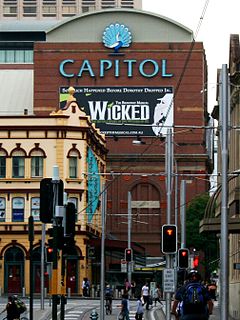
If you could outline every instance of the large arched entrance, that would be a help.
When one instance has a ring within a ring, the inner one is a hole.
[[[16,294],[20,293],[22,289],[24,286],[24,254],[23,250],[16,246],[14,246],[7,249],[4,256],[4,292],[9,293],[16,293]]]

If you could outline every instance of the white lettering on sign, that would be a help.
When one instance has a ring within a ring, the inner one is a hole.
[[[173,269],[164,269],[163,272],[163,291],[166,292],[175,292],[175,270]]]

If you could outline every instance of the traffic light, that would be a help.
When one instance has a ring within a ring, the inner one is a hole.
[[[51,223],[53,218],[54,205],[53,201],[55,195],[58,200],[58,203],[55,204],[61,206],[63,205],[63,181],[61,180],[60,179],[58,183],[53,183],[51,178],[45,178],[41,180],[40,185],[40,221],[44,223]],[[58,192],[56,196],[55,191],[54,191],[57,186],[58,188]]]
[[[166,224],[162,226],[162,244],[161,242],[162,248],[162,252],[166,254],[173,254],[177,252],[177,229],[176,225],[170,224]]]
[[[199,264],[199,256],[197,255],[198,256],[194,256],[193,261],[193,268],[197,268]]]
[[[57,226],[55,227],[56,229],[56,237],[57,249],[61,250],[63,248],[64,244],[64,228],[61,226]],[[52,244],[53,240],[53,228],[49,228],[48,230],[49,234],[49,237],[52,237],[48,240],[49,244],[51,242]]]
[[[131,248],[127,248],[126,250],[125,248],[125,259],[127,262],[131,262],[132,260],[132,249]]]
[[[178,267],[181,268],[185,268],[187,269],[189,265],[189,250],[185,248],[182,248],[178,250]]]
[[[46,260],[48,263],[53,262],[53,248],[49,246],[46,248]]]
[[[65,235],[70,237],[74,239],[75,234],[75,230],[76,214],[76,209],[74,203],[70,202],[68,202],[66,206],[65,226],[65,230],[64,231]]]

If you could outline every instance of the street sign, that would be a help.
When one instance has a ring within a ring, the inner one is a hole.
[[[166,292],[171,292],[169,293],[175,292],[175,270],[173,269],[164,269],[163,272],[163,291]]]
[[[121,259],[121,272],[125,272],[126,274],[127,270],[127,261],[123,259]]]

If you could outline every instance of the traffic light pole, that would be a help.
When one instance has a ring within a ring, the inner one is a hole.
[[[172,153],[172,130],[168,128],[167,132],[166,157],[165,155],[166,167],[166,173],[167,177],[166,181],[167,197],[167,224],[171,224],[171,205],[172,175],[173,160]],[[171,294],[170,292],[166,292],[166,320],[171,320]],[[166,254],[166,268],[169,269],[172,267],[172,257],[174,257],[170,254]]]
[[[30,304],[29,311],[29,319],[32,320],[33,320],[33,284],[34,280],[33,275],[33,250],[34,232],[34,225],[33,216],[29,216],[28,222],[29,232],[29,238],[30,250],[29,248],[30,256],[30,301],[29,306]]]
[[[131,192],[128,192],[128,248],[131,249],[131,226],[132,220],[131,203]],[[127,263],[128,273],[128,281],[131,285],[132,271],[132,265],[133,261]]]
[[[60,181],[59,178],[58,167],[54,165],[53,170],[53,174],[52,183],[54,184],[53,193],[54,198],[53,201],[53,211],[54,209],[53,216],[53,254],[52,275],[52,287],[51,285],[52,293],[52,319],[57,319],[57,313],[58,291],[58,256],[57,241],[58,229],[57,231],[58,225],[58,219],[56,216],[56,206],[58,203],[58,189]]]

